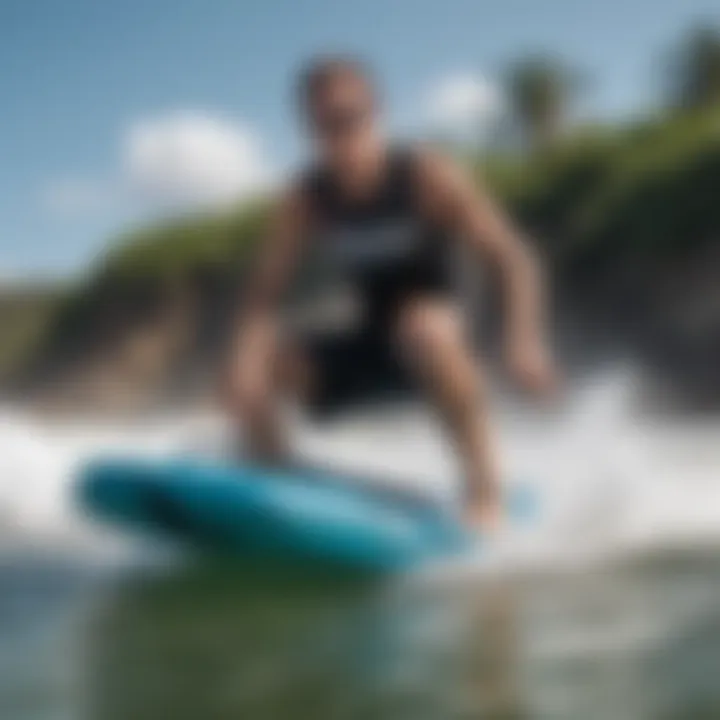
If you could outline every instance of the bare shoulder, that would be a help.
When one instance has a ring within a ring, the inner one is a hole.
[[[447,183],[457,171],[456,164],[447,153],[436,147],[428,144],[422,144],[414,147],[412,151],[414,156],[419,179],[421,182],[436,186]]]
[[[458,161],[454,159],[440,149],[429,145],[424,145],[415,147],[414,154],[417,170],[418,186],[423,206],[437,212],[450,211],[459,203],[475,194],[475,185],[467,172]]]
[[[290,226],[300,229],[307,226],[311,219],[311,206],[306,188],[302,180],[294,179],[289,181],[286,185],[279,189],[271,206],[271,215],[276,228]]]

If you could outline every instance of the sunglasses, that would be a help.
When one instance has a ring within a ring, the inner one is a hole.
[[[315,118],[314,123],[316,131],[320,136],[332,139],[350,134],[357,130],[366,121],[368,114],[367,108],[355,108],[340,108],[318,114]]]

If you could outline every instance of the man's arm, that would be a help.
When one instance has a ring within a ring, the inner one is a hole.
[[[526,385],[535,390],[547,390],[552,383],[552,367],[545,343],[545,299],[539,263],[528,244],[523,241],[500,208],[483,188],[479,187],[457,165],[441,155],[426,151],[421,154],[421,185],[424,196],[423,203],[451,231],[490,260],[501,276],[503,284],[505,315],[505,338],[506,358],[514,374]]]
[[[243,296],[239,316],[238,328],[239,334],[238,339],[241,346],[252,345],[257,337],[268,331],[275,321],[280,302],[292,279],[300,257],[309,226],[309,214],[306,202],[299,188],[291,188],[280,200],[272,212],[266,237],[262,243],[255,266],[251,272]]]

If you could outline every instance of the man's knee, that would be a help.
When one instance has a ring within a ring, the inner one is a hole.
[[[465,345],[462,320],[457,310],[448,303],[425,301],[417,301],[409,304],[402,310],[398,319],[397,330],[397,336],[404,353],[423,355],[449,349],[461,350]]]
[[[398,334],[403,354],[409,362],[414,371],[424,378],[433,392],[446,406],[446,411],[463,418],[481,396],[482,386],[467,338],[461,315],[448,303],[422,302],[407,306],[399,319]]]

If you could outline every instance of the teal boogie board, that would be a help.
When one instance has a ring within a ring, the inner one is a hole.
[[[229,554],[332,564],[350,569],[388,571],[408,569],[430,559],[461,553],[476,541],[444,507],[419,491],[406,490],[383,481],[355,476],[334,469],[302,466],[278,469],[243,464],[236,465],[184,460],[167,461],[109,459],[92,463],[83,472],[77,487],[81,504],[95,517],[140,530],[170,536],[193,545]],[[516,488],[509,493],[509,512],[514,521],[523,522],[535,516],[536,502],[530,489]]]

